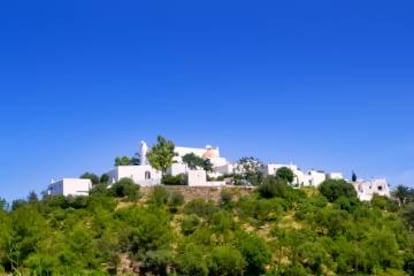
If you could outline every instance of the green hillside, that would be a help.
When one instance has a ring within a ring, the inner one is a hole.
[[[400,208],[398,202],[376,196],[371,204],[359,202],[347,183],[333,182],[322,184],[320,191],[312,189],[294,189],[274,178],[270,178],[249,194],[240,196],[238,189],[222,189],[218,200],[208,202],[203,198],[187,200],[183,194],[161,186],[154,188],[145,197],[127,180],[121,181],[108,190],[96,185],[91,196],[74,198],[50,197],[39,200],[32,194],[26,201],[16,201],[9,210],[5,207],[0,212],[0,274],[23,275],[242,275],[414,275],[414,244],[413,223],[414,209],[406,199]]]

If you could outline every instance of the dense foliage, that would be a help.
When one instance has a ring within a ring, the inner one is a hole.
[[[35,275],[259,275],[405,275],[414,273],[414,207],[407,198],[401,206],[387,198],[376,197],[372,204],[359,202],[342,182],[327,182],[321,186],[320,191],[313,189],[294,189],[276,178],[268,178],[251,194],[239,198],[236,190],[222,189],[218,202],[195,199],[185,202],[182,194],[170,191],[168,187],[158,186],[144,196],[130,180],[124,179],[108,188],[101,184],[96,185],[90,197],[46,197],[40,200],[31,193],[27,200],[19,201],[12,210],[5,202],[0,200],[0,274]]]

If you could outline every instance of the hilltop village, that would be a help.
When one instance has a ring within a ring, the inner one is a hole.
[[[414,189],[399,185],[391,194],[385,180],[362,181],[353,173],[351,180],[346,180],[340,172],[304,171],[294,164],[264,164],[254,157],[244,157],[234,163],[221,156],[219,148],[211,146],[201,148],[175,147],[173,142],[159,136],[151,147],[142,141],[137,155],[116,157],[113,169],[99,176],[91,172],[85,173],[79,178],[67,179],[51,183],[41,200],[32,191],[26,199],[14,200],[10,206],[0,197],[0,275],[179,275],[188,276],[299,275],[414,275]]]
[[[322,170],[313,170],[303,171],[299,166],[292,164],[280,164],[274,163],[264,164],[254,157],[245,157],[236,162],[232,162],[221,156],[219,147],[215,147],[208,145],[203,148],[197,148],[177,146],[173,146],[173,155],[171,164],[164,172],[154,167],[147,156],[151,149],[146,142],[141,141],[138,152],[139,159],[134,162],[117,162],[115,167],[104,174],[108,181],[108,187],[124,178],[130,179],[135,183],[143,187],[154,186],[162,184],[181,185],[192,187],[224,187],[239,186],[254,187],[255,183],[242,175],[260,174],[264,177],[274,175],[280,170],[287,170],[293,175],[289,185],[296,188],[307,187],[319,187],[325,180],[345,180],[353,185],[360,201],[370,201],[375,194],[387,197],[392,196],[386,179],[375,179],[367,180],[357,179],[354,175],[352,180],[346,180],[342,172],[326,172]],[[82,178],[64,178],[59,181],[52,180],[47,189],[47,194],[51,195],[76,196],[89,195],[93,185],[92,181],[86,177]],[[177,181],[174,183],[163,181],[163,177],[168,177]]]

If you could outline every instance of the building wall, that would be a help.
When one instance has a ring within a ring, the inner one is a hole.
[[[187,172],[188,182],[188,186],[197,187],[217,187],[224,186],[226,185],[224,181],[207,181],[207,175],[205,171],[203,170],[190,170]]]
[[[207,149],[203,148],[199,148],[181,147],[175,147],[175,151],[178,155],[174,158],[175,161],[181,163],[182,161],[182,157],[187,154],[193,153],[198,156],[201,157],[206,153]]]
[[[188,170],[187,165],[186,165],[182,163],[175,163],[169,168],[168,173],[169,174],[173,175],[171,176],[176,176],[180,174],[185,174],[187,171]]]
[[[264,174],[267,176],[275,175],[277,171],[278,170],[283,167],[286,167],[292,170],[293,172],[298,171],[298,167],[296,165],[288,164],[266,164],[264,170]]]
[[[333,173],[328,173],[327,175],[327,179],[339,180],[343,180],[344,178],[343,174],[339,172],[331,172]]]
[[[149,165],[144,165],[140,166],[119,166],[115,168],[107,173],[112,183],[116,182],[124,178],[130,178],[136,183],[142,186],[150,186],[159,184],[161,181],[162,173],[154,169]]]
[[[234,165],[230,163],[224,165],[215,167],[214,170],[216,174],[222,174],[220,175],[230,174],[234,173]]]
[[[52,196],[63,195],[64,195],[63,184],[63,180],[60,181],[51,183],[48,187],[48,194]]]
[[[50,195],[56,196],[57,195],[70,196],[68,195],[75,196],[87,196],[92,187],[92,183],[91,180],[87,179],[71,179],[67,178],[57,182],[50,184],[48,190]]]
[[[389,197],[391,196],[389,186],[386,180],[387,179],[373,179],[375,180],[367,181],[362,181],[354,183],[354,186],[357,192],[358,196],[358,198],[362,201],[369,201],[373,199],[374,194],[379,194],[377,195]]]
[[[207,186],[207,176],[205,171],[203,170],[190,170],[187,172],[188,176],[188,186]]]
[[[325,172],[315,171],[316,170],[312,170],[308,172],[309,178],[309,186],[313,186],[316,187],[323,183],[326,179],[326,175]]]

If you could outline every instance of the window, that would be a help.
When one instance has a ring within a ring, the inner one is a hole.
[[[151,179],[151,172],[150,171],[146,171],[145,174],[145,180],[147,180]]]

